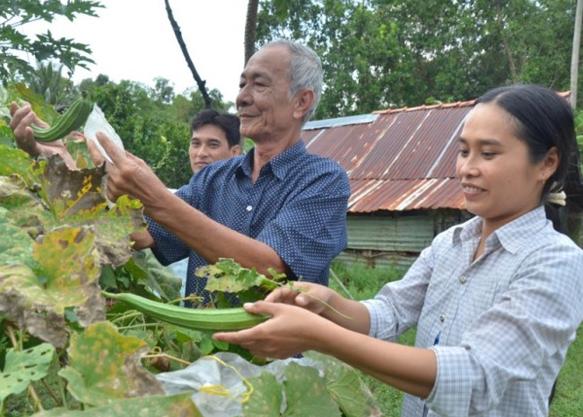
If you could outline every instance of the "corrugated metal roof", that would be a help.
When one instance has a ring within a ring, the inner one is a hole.
[[[473,101],[461,102],[411,108],[393,109],[375,112],[377,119],[366,123],[346,124],[304,131],[304,140],[309,151],[336,160],[348,173],[352,192],[349,202],[349,213],[367,213],[380,210],[395,211],[447,208],[463,209],[463,197],[455,175],[456,140],[460,132],[463,119],[471,109]]]
[[[349,213],[367,213],[380,210],[395,211],[446,208],[463,209],[463,197],[455,175],[455,162],[457,154],[457,140],[465,117],[474,104],[475,100],[377,111],[372,114],[325,120],[320,124],[313,122],[303,131],[303,137],[309,151],[335,160],[348,172],[352,193],[349,203]],[[561,97],[569,98],[569,92],[560,92]],[[569,195],[576,195],[575,191],[570,190],[567,183]]]
[[[305,130],[318,129],[350,125],[373,122],[378,116],[375,114],[364,114],[362,115],[358,115],[318,120],[314,121],[310,121],[305,124],[303,128]]]

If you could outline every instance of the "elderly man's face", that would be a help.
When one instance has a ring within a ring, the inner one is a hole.
[[[290,54],[286,46],[274,46],[260,50],[250,58],[240,78],[240,89],[236,102],[241,122],[241,134],[253,139],[258,143],[277,140],[294,128],[294,105],[294,99],[289,97],[289,81]]]

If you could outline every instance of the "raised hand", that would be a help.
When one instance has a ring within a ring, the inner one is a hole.
[[[106,170],[108,174],[107,189],[108,198],[114,202],[120,195],[127,194],[138,199],[143,203],[146,210],[160,204],[160,195],[166,193],[172,195],[172,194],[144,161],[128,152],[121,149],[117,146],[102,132],[98,132],[96,136],[99,142],[111,159],[112,163],[106,162]]]
[[[31,124],[41,127],[48,127],[48,124],[39,118],[34,112],[28,102],[21,106],[12,101],[10,108],[11,118],[10,126],[14,133],[16,140],[17,146],[33,157],[42,156],[48,157],[55,154],[59,154],[70,168],[74,168],[74,161],[61,140],[52,142],[42,143],[35,140],[31,127]]]

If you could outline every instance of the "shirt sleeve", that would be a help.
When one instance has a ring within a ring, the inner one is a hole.
[[[339,166],[334,165],[335,169],[327,171],[308,184],[295,198],[288,202],[271,222],[262,231],[256,238],[275,250],[292,272],[292,279],[300,279],[327,285],[328,269],[333,258],[345,248],[347,243],[346,228],[346,216],[347,206],[350,190],[346,174]]]
[[[179,260],[186,258],[189,254],[190,248],[171,232],[169,232],[150,217],[145,216],[148,226],[148,230],[154,240],[154,245],[151,250],[162,265],[168,265]],[[206,178],[202,170],[198,175],[194,175],[188,183],[176,191],[175,195],[182,199],[194,208],[198,208],[200,194],[200,190],[204,189],[204,182]]]
[[[437,358],[437,376],[433,389],[427,399],[427,406],[439,415],[458,416],[477,415],[495,407],[503,397],[509,384],[537,378],[543,363],[553,356],[563,359],[568,346],[574,339],[576,330],[583,319],[581,300],[583,296],[583,286],[580,280],[580,273],[583,269],[583,252],[573,245],[555,245],[539,249],[524,260],[512,282],[496,304],[482,314],[464,335],[461,344],[455,347],[441,346],[432,346]]]
[[[369,335],[376,338],[386,340],[394,340],[405,331],[417,323],[424,302],[427,289],[433,270],[433,257],[431,246],[422,251],[420,255],[401,280],[388,283],[377,294],[374,299],[361,301],[368,310],[370,318],[370,326]]]

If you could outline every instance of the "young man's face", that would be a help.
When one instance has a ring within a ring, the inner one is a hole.
[[[216,161],[233,157],[240,153],[240,145],[230,147],[225,133],[222,129],[214,125],[204,125],[193,131],[189,151],[189,157],[191,166],[193,173],[196,173],[209,164]]]

